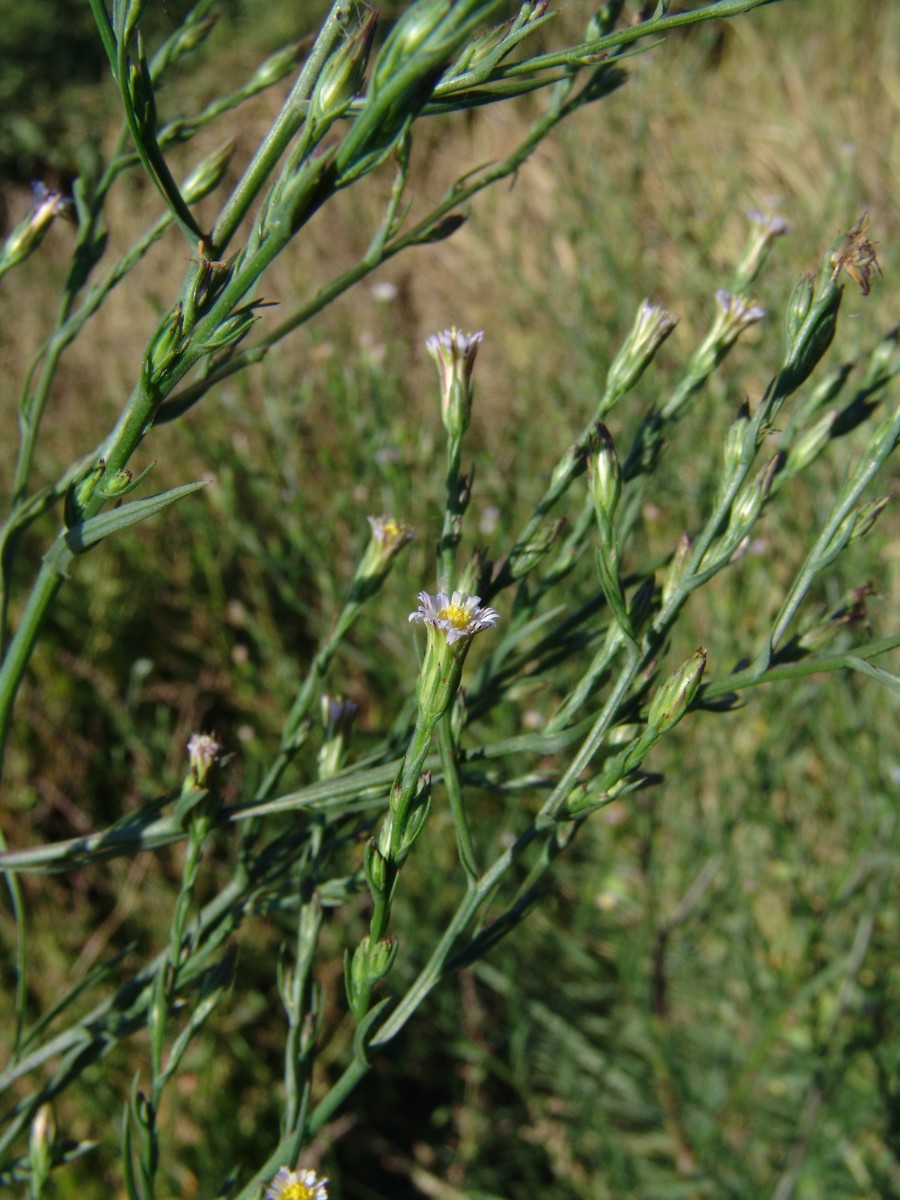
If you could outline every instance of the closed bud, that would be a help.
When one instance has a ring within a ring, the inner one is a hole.
[[[797,474],[812,463],[831,439],[838,411],[829,408],[810,428],[803,431],[789,448],[784,468],[785,475],[789,477]]]
[[[394,859],[396,866],[402,866],[416,841],[423,831],[431,810],[432,782],[432,773],[426,770],[419,778],[417,790],[411,803],[404,814],[404,821]]]
[[[452,9],[453,0],[418,0],[403,13],[380,49],[373,69],[370,92],[373,96],[388,84],[403,68],[407,67],[433,35],[439,32],[442,24]]]
[[[0,248],[0,276],[24,260],[39,246],[51,224],[55,218],[68,212],[72,202],[57,190],[49,190],[42,184],[33,185],[34,203],[30,212],[9,234]]]
[[[679,539],[678,545],[669,562],[662,580],[661,594],[662,604],[665,607],[670,599],[682,582],[693,546],[691,538],[684,532]]]
[[[127,98],[136,119],[139,130],[149,138],[156,136],[157,117],[153,84],[148,65],[141,52],[137,62],[129,62],[127,74]]]
[[[889,380],[900,371],[900,358],[897,353],[900,348],[900,328],[895,328],[876,345],[869,358],[863,378],[860,383],[860,390],[867,391]]]
[[[739,539],[746,535],[758,517],[771,491],[775,477],[783,461],[783,455],[779,452],[770,458],[751,481],[742,488],[732,506],[729,529],[733,536]]]
[[[786,314],[786,332],[789,345],[793,345],[800,333],[811,310],[815,294],[815,288],[812,278],[807,275],[800,279],[794,288],[790,297]]]
[[[654,575],[650,575],[640,585],[632,597],[628,610],[629,622],[632,633],[635,638],[639,637],[643,629],[653,612],[656,592],[656,584]]]
[[[385,857],[374,838],[367,842],[364,852],[363,866],[367,882],[373,897],[384,894],[387,886],[386,863]]]
[[[70,487],[67,493],[65,503],[65,523],[67,528],[71,529],[80,523],[84,518],[86,508],[92,500],[105,471],[105,461],[101,459],[96,463],[90,466]]]
[[[542,524],[527,543],[517,544],[516,548],[502,568],[502,578],[514,581],[521,579],[543,560],[557,541],[566,523],[565,518],[559,518]]]
[[[181,194],[186,203],[191,204],[205,197],[219,185],[224,177],[236,147],[236,140],[232,138],[210,154],[190,172],[181,185]]]
[[[756,450],[756,441],[750,418],[749,406],[746,401],[741,406],[736,419],[729,428],[726,434],[724,450],[724,461],[725,469],[723,483],[732,480],[735,474],[753,460]]]
[[[856,517],[850,539],[851,542],[858,540],[869,533],[885,508],[893,498],[893,494],[889,493],[860,507],[856,512]]]
[[[247,90],[252,93],[259,91],[274,85],[290,73],[304,56],[306,43],[298,41],[290,44],[276,52],[263,62],[251,78]]]
[[[622,485],[622,477],[621,468],[612,438],[605,426],[600,423],[596,428],[595,448],[588,458],[588,482],[592,499],[599,517],[611,521],[615,513],[621,495]]]
[[[219,14],[215,12],[199,20],[183,25],[169,46],[166,59],[171,62],[201,45],[212,31],[219,18]]]
[[[199,347],[204,352],[209,353],[235,347],[249,332],[259,318],[254,309],[254,305],[250,304],[236,311],[226,318],[207,336]]]
[[[180,302],[163,317],[151,339],[146,352],[143,368],[145,384],[150,387],[155,386],[167,369],[171,367],[181,350],[183,341],[183,308]]]
[[[326,61],[315,84],[310,101],[309,117],[312,121],[327,124],[341,116],[347,109],[362,85],[379,15],[370,9],[366,17],[353,33],[349,34],[338,48]]]
[[[319,779],[332,778],[340,770],[347,752],[347,745],[354,721],[359,711],[359,706],[353,701],[323,695],[321,699],[322,719],[324,730],[323,742],[318,754],[317,762]]]
[[[52,1156],[54,1143],[56,1139],[56,1124],[52,1108],[49,1103],[44,1103],[38,1108],[32,1121],[29,1146],[29,1164],[31,1172],[31,1195],[37,1197],[41,1195],[52,1166]]]
[[[392,940],[373,941],[366,935],[345,962],[345,985],[349,1006],[358,1020],[364,1016],[372,987],[389,973],[397,954],[397,943]]]
[[[844,629],[863,624],[868,618],[866,601],[874,592],[872,585],[868,583],[852,589],[846,602],[839,607],[830,611],[824,618],[818,617],[806,626],[797,640],[797,645],[808,652],[820,649],[833,640],[837,633]]]
[[[683,716],[698,691],[706,665],[707,657],[706,650],[701,647],[679,668],[665,682],[658,690],[651,703],[648,714],[648,730],[658,734],[672,728]]]

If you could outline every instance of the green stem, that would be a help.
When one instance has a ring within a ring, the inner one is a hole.
[[[348,5],[340,0],[335,0],[321,28],[311,52],[305,62],[303,68],[275,122],[266,135],[249,166],[221,212],[211,235],[212,255],[221,256],[265,184],[288,145],[305,120],[306,110],[304,102],[308,100],[323,65],[343,33],[346,25]]]
[[[439,723],[437,730],[444,784],[447,790],[456,837],[460,861],[470,881],[477,881],[479,873],[468,821],[463,802],[462,789],[458,766],[457,749],[454,741],[449,719],[446,718]]]

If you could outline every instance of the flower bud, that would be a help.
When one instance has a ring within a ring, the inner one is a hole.
[[[608,372],[601,415],[610,409],[617,400],[635,385],[662,345],[677,325],[678,318],[666,309],[644,300],[639,309],[633,327]]]
[[[251,78],[246,89],[251,94],[274,85],[290,73],[305,54],[307,43],[299,41],[290,44],[277,51],[262,63]]]
[[[759,515],[770,493],[776,476],[783,462],[783,456],[779,451],[768,460],[753,479],[742,488],[733,502],[729,525],[729,534],[725,539],[730,543],[739,541],[747,534]]]
[[[324,736],[317,760],[319,778],[323,780],[334,776],[340,769],[347,751],[347,743],[360,706],[351,700],[344,700],[323,695],[321,701]]]
[[[707,657],[706,649],[700,647],[687,661],[672,674],[658,690],[650,705],[647,722],[649,731],[659,734],[672,728],[681,719],[698,691],[706,665]]]
[[[200,162],[185,179],[181,185],[180,191],[186,203],[191,204],[205,197],[219,185],[224,177],[236,147],[236,139],[231,138]]]
[[[48,190],[43,184],[37,183],[33,185],[34,203],[30,212],[9,234],[0,248],[0,276],[24,260],[39,246],[51,224],[56,217],[67,213],[71,207],[71,201],[57,190]]]
[[[517,581],[526,575],[543,560],[556,543],[566,523],[565,518],[559,518],[552,521],[546,521],[539,527],[530,540],[522,544],[518,543],[513,552],[502,566],[499,578],[510,581]]]
[[[365,1013],[372,987],[388,974],[396,957],[398,946],[396,941],[386,939],[372,942],[367,934],[345,961],[345,986],[349,1006],[357,1019],[361,1019]]]
[[[372,531],[369,542],[355,574],[351,591],[351,600],[360,603],[378,591],[391,568],[394,559],[413,538],[412,529],[388,516],[373,517],[369,516],[367,520]]]
[[[373,70],[370,91],[373,96],[388,84],[401,70],[412,62],[425,44],[439,31],[442,24],[451,12],[454,0],[417,0],[401,15],[379,51]]]
[[[482,331],[467,335],[453,327],[426,339],[426,348],[438,368],[441,390],[441,413],[443,422],[449,436],[454,439],[462,438],[469,424],[474,393],[472,377],[476,355],[483,338]]]
[[[360,25],[352,32],[326,61],[318,77],[310,99],[309,120],[328,125],[344,113],[362,86],[378,20],[378,13],[372,8]]]
[[[815,287],[811,277],[807,274],[795,285],[789,300],[786,315],[786,332],[788,344],[793,345],[800,333],[811,310],[815,294]]]
[[[858,540],[869,533],[878,519],[881,513],[893,498],[893,494],[889,493],[859,507],[856,511],[856,517],[850,538],[850,542]]]
[[[786,477],[794,476],[811,464],[817,457],[832,437],[838,412],[834,409],[829,409],[810,427],[803,431],[789,448],[783,471]]]
[[[789,232],[790,227],[787,221],[780,217],[770,215],[752,208],[747,214],[753,226],[748,242],[733,281],[733,291],[741,293],[756,280],[764,264],[775,241]]]
[[[31,1125],[29,1149],[29,1164],[31,1172],[31,1195],[36,1197],[41,1195],[52,1166],[52,1156],[54,1143],[56,1139],[56,1124],[52,1107],[48,1102],[38,1107]]]
[[[180,302],[164,316],[153,335],[146,350],[143,368],[145,387],[154,388],[166,370],[171,367],[182,348],[184,330],[183,325],[183,308]]]
[[[738,471],[752,462],[756,449],[756,441],[750,418],[749,406],[746,401],[741,404],[737,417],[726,432],[724,451],[724,470],[723,484],[727,485]]]
[[[662,582],[661,591],[662,606],[665,607],[684,577],[688,562],[693,546],[692,540],[687,534],[683,533],[665,571]]]
[[[236,310],[222,321],[197,347],[204,353],[209,353],[234,348],[249,332],[259,318],[255,310],[256,305],[252,303]]]
[[[192,785],[198,788],[203,788],[207,786],[209,777],[212,770],[219,762],[223,748],[212,735],[194,733],[191,737],[186,746],[189,757],[189,779]]]
[[[596,429],[596,449],[588,458],[588,482],[592,499],[599,517],[611,521],[615,513],[621,495],[622,485],[621,469],[612,438],[605,426],[600,423]]]

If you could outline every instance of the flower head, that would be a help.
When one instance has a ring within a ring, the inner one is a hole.
[[[750,209],[747,215],[752,227],[742,258],[736,270],[734,290],[741,292],[750,286],[758,276],[766,260],[775,241],[790,232],[790,224],[780,216],[755,209]]]
[[[437,366],[440,380],[442,421],[451,437],[461,437],[468,426],[471,413],[473,394],[472,376],[476,355],[483,338],[482,331],[467,335],[454,327],[426,339],[426,347]]]
[[[327,1185],[327,1177],[319,1179],[314,1171],[310,1170],[293,1171],[283,1166],[277,1173],[265,1193],[266,1200],[328,1200]]]
[[[636,383],[648,366],[661,346],[672,332],[677,324],[678,318],[664,308],[645,299],[640,306],[633,326],[625,342],[610,367],[606,382],[606,392],[602,412],[607,411]]]
[[[353,600],[362,601],[379,590],[390,569],[394,559],[413,538],[412,530],[401,522],[387,516],[367,517],[371,532],[370,539],[356,572],[353,587]]]
[[[721,348],[730,348],[743,331],[766,318],[766,310],[759,305],[741,295],[735,295],[724,289],[717,289],[716,297],[720,310],[710,336]]]
[[[213,735],[193,733],[186,746],[189,755],[190,771],[193,779],[199,787],[204,787],[212,767],[217,764],[223,748],[216,740]]]
[[[433,595],[423,591],[418,594],[419,608],[408,616],[410,621],[420,621],[426,625],[427,646],[418,681],[416,694],[420,712],[420,719],[426,728],[432,728],[450,707],[459,688],[465,659],[474,636],[483,630],[494,626],[499,619],[499,614],[491,608],[480,606],[480,597],[456,591],[449,598],[443,591]]]
[[[418,594],[419,608],[409,615],[409,621],[420,621],[444,634],[448,645],[452,645],[462,639],[471,639],[476,634],[487,628],[494,626],[499,619],[499,614],[492,608],[480,606],[480,597],[476,595],[465,596],[457,590],[449,598],[443,591],[433,595],[423,591]]]

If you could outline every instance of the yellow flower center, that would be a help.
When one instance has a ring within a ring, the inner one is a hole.
[[[314,1195],[314,1191],[299,1181],[288,1183],[280,1193],[280,1200],[313,1200]]]
[[[457,629],[464,629],[468,626],[471,619],[471,611],[469,605],[454,603],[452,602],[440,609],[438,616],[441,620],[445,620],[449,622]]]

